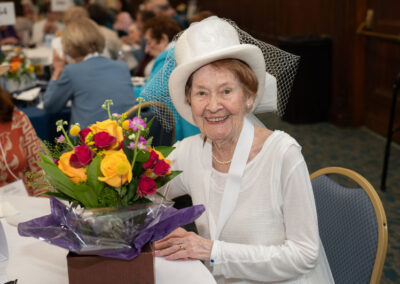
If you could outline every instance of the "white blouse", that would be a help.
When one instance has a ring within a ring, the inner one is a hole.
[[[218,283],[275,283],[334,283],[319,239],[317,218],[314,200],[309,174],[298,143],[287,134],[281,131],[274,131],[265,142],[260,152],[247,164],[242,180],[239,198],[234,211],[226,223],[218,239],[214,241],[211,257],[213,262],[210,268]],[[210,239],[210,231],[208,217],[210,213],[217,221],[227,175],[210,168],[211,150],[210,142],[203,143],[201,136],[197,135],[178,142],[175,149],[168,158],[171,159],[173,170],[183,170],[183,173],[168,184],[168,199],[184,194],[190,194],[194,204],[204,204],[207,212],[195,221],[199,234],[204,237]]]

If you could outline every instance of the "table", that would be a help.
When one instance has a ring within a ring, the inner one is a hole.
[[[6,219],[8,220],[0,219],[3,225],[8,243],[9,253],[9,262],[7,268],[7,274],[8,280],[18,279],[18,284],[45,284],[49,283],[68,284],[68,277],[66,256],[68,251],[33,238],[22,237],[18,235],[16,224],[34,218],[49,214],[50,210],[49,202],[48,198],[23,197],[14,197],[4,197],[8,202],[20,212],[20,214]],[[210,272],[207,269],[200,261],[168,261],[163,258],[155,257],[155,276],[157,284],[174,284],[178,283],[209,284],[216,283]]]
[[[19,107],[17,108],[26,114],[30,120],[39,138],[46,141],[53,142],[55,137],[57,137],[61,134],[56,131],[56,127],[55,122],[61,119],[69,122],[70,118],[71,112],[70,108],[64,108],[61,112],[56,114],[50,114],[45,112],[47,111],[40,109],[35,106],[28,106],[26,107]]]

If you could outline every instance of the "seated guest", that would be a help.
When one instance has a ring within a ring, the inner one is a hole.
[[[26,44],[30,41],[32,34],[32,28],[33,22],[29,19],[24,16],[24,12],[23,7],[20,0],[15,0],[13,1],[15,10],[16,18],[15,29],[18,33],[18,37],[21,39],[21,43]]]
[[[44,108],[47,112],[54,113],[60,112],[65,106],[68,100],[72,100],[71,115],[71,124],[80,123],[81,129],[89,125],[107,118],[107,114],[101,107],[106,99],[111,99],[114,103],[112,111],[116,113],[123,113],[136,103],[136,99],[132,91],[132,85],[129,70],[126,64],[121,61],[115,61],[98,55],[104,50],[105,44],[105,40],[96,23],[89,19],[85,18],[80,18],[69,23],[63,31],[62,42],[62,48],[66,56],[71,57],[71,64],[66,65],[65,58],[60,58],[54,51],[53,56],[53,62],[54,70],[44,97]]]
[[[1,42],[0,40],[1,45],[8,44],[16,44],[20,42],[20,39],[18,35],[16,30],[15,30],[14,26],[10,25],[6,26],[0,26],[0,36]]]
[[[45,36],[50,35],[51,37],[55,37],[57,33],[63,29],[64,25],[58,21],[60,14],[56,12],[51,11],[51,3],[45,3],[41,6],[43,14],[44,12],[46,17],[42,20],[38,21],[33,24],[32,41],[37,44],[41,44],[45,43]]]
[[[147,101],[156,100],[163,102],[163,98],[159,98],[156,96],[169,96],[167,86],[158,90],[153,90],[153,88],[158,86],[158,74],[163,71],[164,66],[166,63],[167,56],[173,47],[170,43],[174,37],[181,29],[177,22],[169,17],[161,16],[157,16],[145,22],[144,29],[143,28],[146,41],[146,46],[145,51],[154,57],[155,57],[155,61],[148,79],[144,85],[140,87],[135,87],[134,90],[136,96],[145,98]],[[171,103],[167,104],[175,116],[176,131],[175,142],[189,136],[199,133],[198,128],[190,124],[180,117]],[[162,90],[166,91],[162,94],[161,94]],[[165,81],[169,80],[166,76]]]
[[[42,153],[41,143],[27,116],[22,112],[14,107],[11,99],[11,95],[0,87],[0,192],[2,189],[1,187],[19,180],[23,181],[25,185],[25,189],[29,195],[36,195],[40,193],[40,190],[31,188],[27,186],[27,182],[25,172],[40,172],[41,170],[35,162],[40,160],[39,152]]]
[[[263,102],[271,111],[277,108],[277,93],[265,88],[267,75],[266,67],[281,70],[277,79],[286,82],[291,75],[282,70],[286,66],[294,73],[290,57],[285,54],[285,62],[276,62],[277,54],[282,57],[282,52],[275,48],[264,58],[261,48],[251,43],[241,44],[238,30],[226,21],[213,16],[190,26],[177,40],[175,50],[177,65],[170,77],[169,84],[172,100],[176,108],[183,117],[200,128],[202,133],[176,143],[176,148],[169,157],[173,169],[184,171],[167,185],[164,192],[170,198],[185,194],[191,195],[194,204],[204,204],[207,210],[196,222],[199,235],[180,228],[155,243],[155,255],[170,260],[200,259],[206,263],[216,279],[217,283],[305,283],[309,284],[334,283],[319,237],[316,209],[309,174],[299,144],[286,133],[256,126],[246,117]],[[258,42],[265,49],[265,43]]]
[[[177,21],[181,27],[183,29],[187,28],[188,25],[186,20],[181,18],[171,6],[168,0],[145,0],[143,4],[144,5],[144,9],[148,11],[152,11],[155,15],[160,16],[165,16],[170,17]]]
[[[117,32],[119,37],[122,37],[128,35],[130,25],[134,22],[133,21],[129,13],[127,12],[120,12],[116,17],[116,19],[113,25],[113,29]]]
[[[87,9],[89,14],[89,17],[98,24],[100,31],[105,39],[105,44],[106,48],[103,55],[110,58],[114,59],[118,58],[121,47],[121,43],[117,33],[106,26],[107,25],[108,17],[107,10],[102,6],[98,4],[90,4]]]

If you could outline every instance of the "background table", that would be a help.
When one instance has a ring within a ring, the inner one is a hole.
[[[7,197],[6,199],[21,213],[6,219],[8,220],[1,219],[5,232],[10,254],[7,269],[8,280],[13,280],[18,279],[18,284],[45,284],[49,283],[68,284],[68,276],[66,256],[69,251],[33,238],[22,237],[18,235],[16,224],[23,221],[49,214],[50,211],[49,200],[46,198],[22,197]],[[163,258],[155,257],[155,276],[157,284],[167,284],[186,283],[201,284],[216,283],[210,272],[207,269],[200,261],[168,261]]]
[[[60,136],[61,133],[57,133],[55,122],[61,119],[65,120],[69,122],[71,112],[70,108],[65,108],[59,113],[55,114],[51,114],[47,113],[42,109],[40,109],[35,106],[29,106],[25,107],[17,107],[27,115],[31,122],[39,138],[43,140],[54,142],[54,138]]]

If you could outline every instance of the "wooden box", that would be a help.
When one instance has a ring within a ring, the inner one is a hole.
[[[154,248],[150,245],[146,245],[140,254],[135,258],[131,260],[126,260],[90,255],[80,255],[70,252],[67,256],[69,284],[79,284],[83,283],[88,284],[107,284],[111,283],[126,284],[155,284],[154,261]]]

